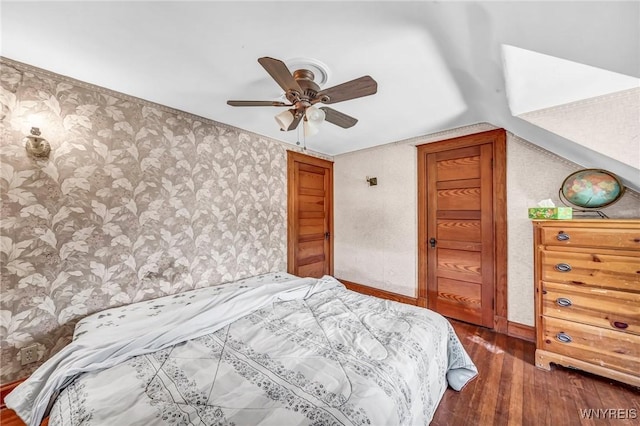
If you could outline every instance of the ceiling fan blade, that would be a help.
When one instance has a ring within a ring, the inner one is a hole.
[[[274,106],[278,107],[283,106],[293,106],[284,102],[276,101],[262,101],[240,100],[227,100],[227,104],[231,106]]]
[[[358,121],[357,119],[328,107],[322,107],[318,108],[325,112],[325,120],[340,127],[345,128],[349,128],[355,125]]]
[[[364,76],[347,82],[318,92],[312,103],[319,102],[330,104],[344,101],[360,97],[371,95],[377,93],[377,84],[375,80],[369,76]]]
[[[303,117],[303,114],[297,114],[294,118],[292,122],[287,129],[287,131],[293,130],[297,128],[299,124]]]
[[[302,89],[296,81],[284,62],[280,61],[280,60],[268,57],[262,57],[257,60],[285,92],[295,91],[299,94],[303,93]]]

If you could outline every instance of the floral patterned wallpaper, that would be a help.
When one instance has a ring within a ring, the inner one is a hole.
[[[70,79],[4,58],[0,59],[2,139],[0,145],[1,222],[0,233],[0,351],[3,383],[24,377],[69,341],[76,321],[98,310],[272,271],[286,270],[286,145],[218,123]],[[49,160],[34,160],[25,153],[23,138],[31,129],[30,116],[41,121],[42,134],[53,146]],[[37,342],[40,362],[21,367],[19,349]]]

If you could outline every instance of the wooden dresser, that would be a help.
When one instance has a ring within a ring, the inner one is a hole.
[[[640,220],[583,219],[577,220],[534,220],[534,254],[536,337],[536,367],[551,370],[550,363],[576,368],[636,386],[640,386]]]

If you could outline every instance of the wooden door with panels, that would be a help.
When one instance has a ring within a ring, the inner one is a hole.
[[[506,332],[507,327],[506,284],[506,138],[504,129],[499,129],[418,146],[419,287],[419,303],[448,317]]]
[[[319,278],[326,274],[333,275],[333,162],[293,152],[288,150],[288,272],[298,276]]]

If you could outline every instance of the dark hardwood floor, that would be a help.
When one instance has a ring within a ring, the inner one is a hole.
[[[555,366],[550,372],[536,368],[534,362],[535,344],[497,333],[481,327],[450,320],[461,341],[478,368],[480,374],[459,393],[447,388],[431,424],[436,426],[475,425],[485,426],[512,425],[548,425],[553,426],[576,425],[640,425],[640,389],[586,373]]]

